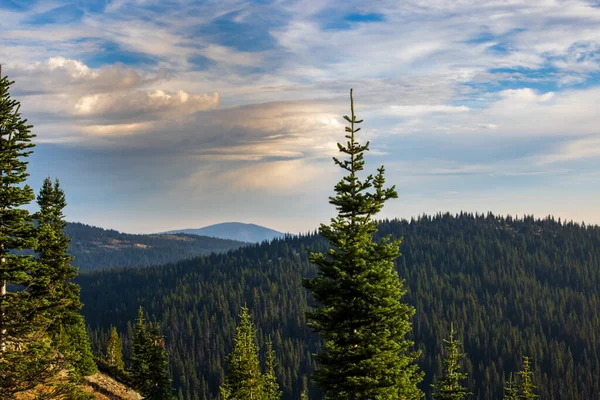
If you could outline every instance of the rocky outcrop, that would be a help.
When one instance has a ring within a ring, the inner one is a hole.
[[[84,378],[84,389],[88,392],[93,394],[96,400],[143,400],[142,396],[138,393],[130,388],[118,382],[109,376],[100,372],[99,372],[91,376]]]

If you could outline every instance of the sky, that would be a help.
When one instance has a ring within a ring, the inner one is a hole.
[[[371,142],[366,172],[385,164],[388,184],[396,186],[400,198],[390,201],[379,216],[408,218],[426,213],[470,211],[517,215],[553,216],[590,224],[600,223],[600,1],[541,0],[369,0],[210,0],[206,1],[148,0],[35,1],[0,0],[0,62],[3,74],[15,81],[10,94],[22,103],[21,113],[34,125],[36,147],[29,166],[29,184],[37,190],[45,177],[59,178],[68,198],[67,219],[127,232],[148,233],[231,221],[252,222],[291,233],[312,231],[336,213],[327,198],[342,175],[331,159],[339,154],[336,143],[344,140],[344,115],[349,113],[349,88],[354,88],[356,114],[365,120],[357,139]]]

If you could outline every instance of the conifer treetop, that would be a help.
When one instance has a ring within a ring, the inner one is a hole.
[[[345,129],[346,142],[338,144],[339,152],[345,155],[345,159],[334,158],[334,163],[348,173],[335,186],[335,195],[329,198],[329,202],[336,207],[337,213],[329,225],[322,224],[318,232],[329,241],[331,248],[325,253],[310,252],[310,261],[318,266],[316,278],[304,280],[304,284],[311,292],[317,304],[307,315],[310,327],[321,335],[325,343],[316,358],[318,365],[314,378],[329,400],[374,400],[419,399],[423,395],[416,385],[423,378],[414,362],[420,353],[409,351],[413,343],[404,337],[410,330],[414,308],[399,301],[406,291],[395,269],[394,261],[399,255],[400,239],[392,240],[388,237],[376,242],[372,239],[378,224],[372,219],[383,207],[386,201],[398,197],[395,187],[385,188],[384,167],[379,167],[377,174],[362,179],[358,176],[365,166],[364,156],[370,144],[361,145],[356,138],[356,133],[362,129],[357,126],[364,121],[356,117],[353,90],[350,90],[351,114],[343,117],[350,124]]]
[[[362,129],[356,125],[362,124],[363,120],[359,120],[355,114],[354,108],[353,89],[350,89],[351,115],[342,117],[351,124],[345,128],[347,143],[337,143],[339,151],[349,156],[349,159],[341,160],[336,157],[332,158],[336,164],[349,173],[335,187],[336,196],[329,197],[330,203],[336,206],[338,213],[338,217],[332,220],[332,223],[345,221],[354,226],[368,224],[373,216],[381,211],[386,200],[399,197],[394,186],[385,189],[384,166],[380,167],[376,176],[370,175],[362,181],[358,178],[357,173],[364,170],[364,153],[369,150],[370,141],[363,145],[356,141],[355,134]],[[375,188],[375,192],[367,192],[371,188]]]
[[[444,340],[446,351],[446,356],[443,362],[443,374],[434,385],[433,400],[462,400],[467,398],[470,394],[460,382],[467,378],[467,373],[460,372],[461,366],[459,361],[467,355],[460,351],[461,343],[455,339],[456,333],[453,324],[451,324],[449,338]]]
[[[256,340],[256,331],[252,322],[248,308],[244,306],[241,309],[240,318],[240,322],[236,329],[236,335],[234,339],[234,347],[228,358],[229,364],[229,368],[225,380],[220,389],[220,394],[223,399],[229,398],[237,400],[264,400],[266,396],[265,383],[265,377],[261,374],[258,347]],[[274,369],[274,360],[272,360],[272,366]]]
[[[504,400],[518,400],[518,388],[516,382],[515,382],[513,373],[511,373],[508,381],[506,381],[504,388]]]
[[[516,373],[520,376],[519,395],[518,399],[523,400],[534,400],[540,397],[534,392],[537,387],[533,384],[533,373],[531,370],[530,357],[526,356],[523,356],[522,364],[523,363],[521,371]]]

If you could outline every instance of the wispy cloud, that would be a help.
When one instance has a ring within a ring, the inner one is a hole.
[[[520,190],[519,182],[534,177],[547,190],[552,190],[552,177],[574,177],[584,169],[586,174],[600,168],[596,161],[600,119],[595,106],[600,100],[600,40],[597,35],[600,9],[585,0],[532,2],[527,0],[395,1],[292,0],[264,2],[233,0],[190,3],[185,1],[105,1],[79,2],[60,0],[29,2],[25,5],[0,4],[0,60],[4,71],[17,81],[13,93],[22,100],[25,113],[36,126],[38,141],[70,151],[88,151],[110,171],[118,171],[127,182],[164,179],[154,183],[163,190],[170,185],[183,192],[211,186],[212,193],[262,193],[277,197],[330,183],[333,177],[321,171],[342,137],[348,87],[355,87],[359,114],[367,119],[362,138],[374,140],[373,160],[397,167],[390,179],[415,182],[411,189],[423,196],[444,177],[453,176],[460,188],[446,187],[439,190],[464,194],[491,190],[479,177],[495,180],[509,192]],[[403,161],[412,164],[411,168],[398,167]]]

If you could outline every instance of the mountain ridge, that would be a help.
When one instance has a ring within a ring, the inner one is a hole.
[[[226,252],[248,244],[244,242],[197,235],[181,234],[129,234],[110,229],[106,229],[76,222],[69,222],[64,232],[71,238],[69,253],[75,257],[73,264],[82,271],[118,267],[125,267],[158,265],[212,253]]]
[[[222,239],[234,240],[251,243],[258,243],[284,237],[285,233],[260,225],[251,223],[233,222],[225,222],[206,226],[201,228],[191,228],[172,230],[161,233],[164,234],[187,234],[211,237]]]

